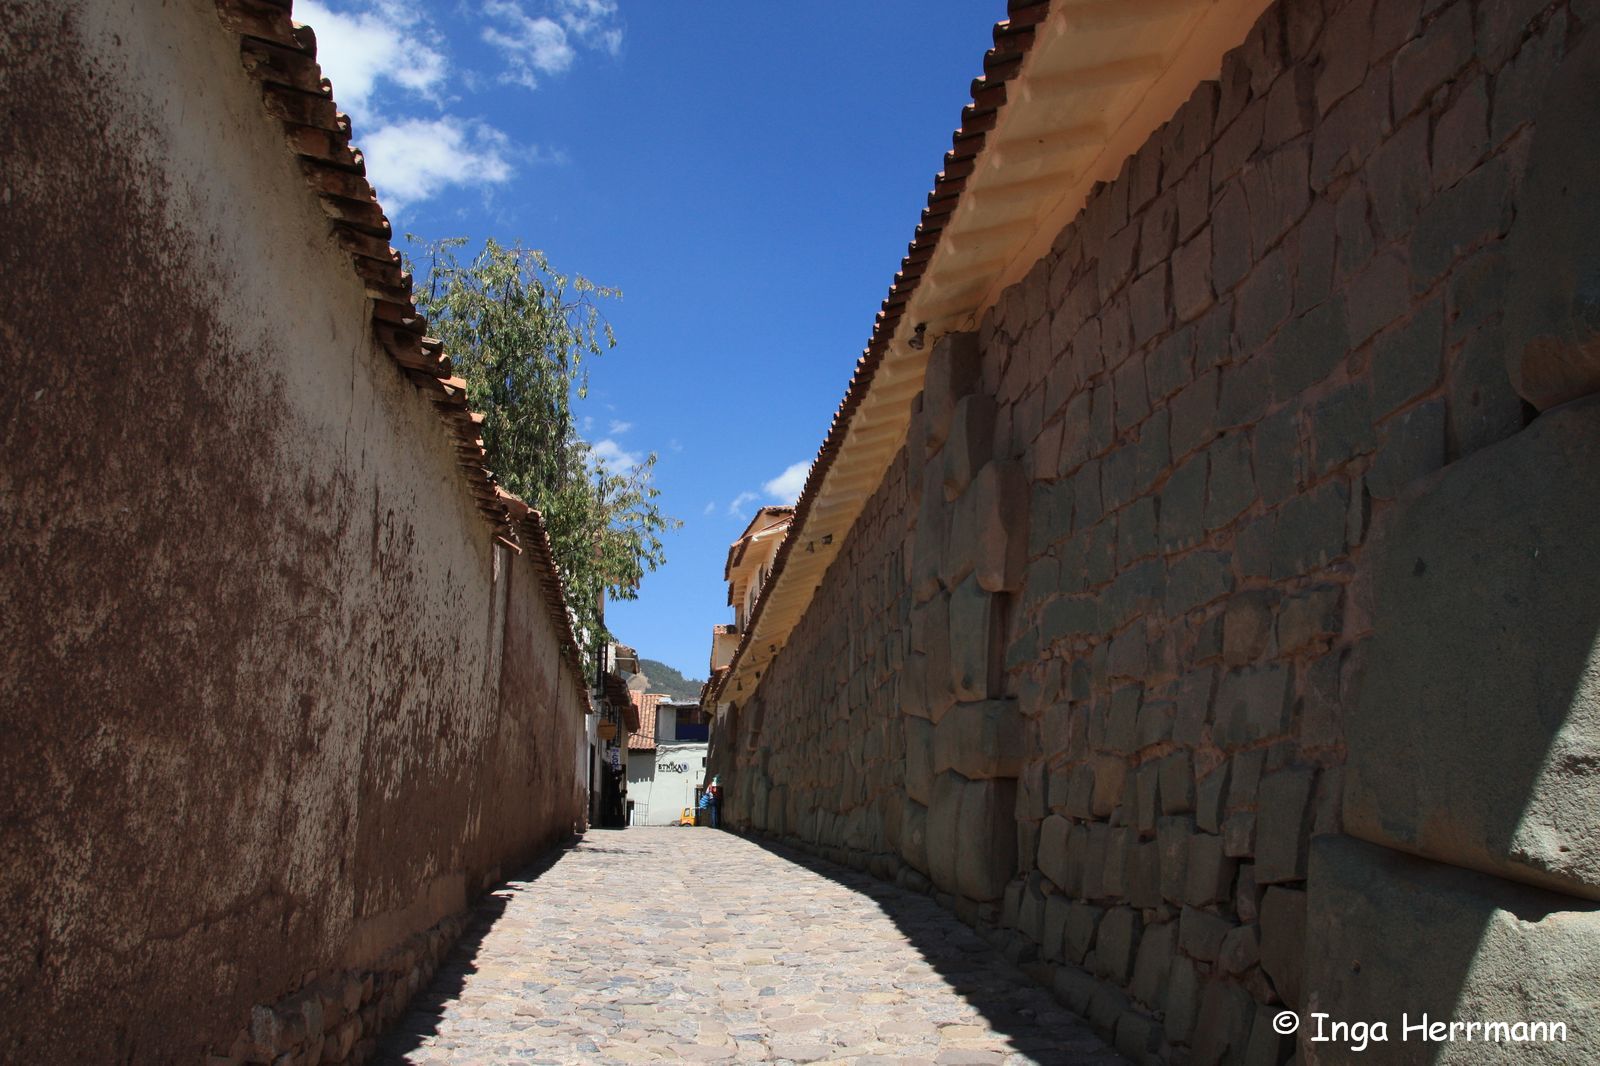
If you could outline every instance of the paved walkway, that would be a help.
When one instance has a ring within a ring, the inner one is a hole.
[[[379,1053],[382,1063],[478,1064],[681,1061],[852,1061],[860,1063],[1120,1063],[1083,1023],[931,900],[829,864],[781,856],[746,839],[709,829],[637,828],[593,832],[537,877],[503,887]]]

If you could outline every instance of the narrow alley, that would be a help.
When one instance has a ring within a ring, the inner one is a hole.
[[[381,1062],[426,1064],[690,1061],[839,1061],[899,1063],[1112,1063],[1121,1061],[1079,1020],[960,921],[929,899],[838,866],[767,848],[732,834],[690,829],[636,827],[623,832],[592,832],[526,881],[513,880],[479,904],[471,927],[379,1051]]]
[[[22,0],[0,20],[0,745],[0,1066],[475,1066],[662,1062],[1051,1063],[1174,1066],[1560,1066],[1600,1064],[1600,175],[1600,0],[895,0],[872,4],[673,4],[634,0]]]

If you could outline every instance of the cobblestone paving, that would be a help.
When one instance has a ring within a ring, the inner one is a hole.
[[[505,885],[379,1051],[382,1063],[494,1064],[600,1062],[814,1062],[980,1064],[1121,1062],[1087,1027],[956,919],[928,899],[829,864],[780,856],[738,836],[706,829],[636,828],[593,832],[535,879]]]

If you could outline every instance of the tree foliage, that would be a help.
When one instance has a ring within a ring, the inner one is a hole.
[[[572,406],[587,396],[588,362],[617,343],[598,301],[621,296],[618,291],[554,270],[542,252],[490,241],[465,264],[457,255],[468,240],[454,238],[423,244],[427,273],[417,286],[418,303],[467,385],[471,406],[484,414],[483,438],[492,471],[505,488],[542,512],[577,625],[595,639],[609,636],[603,624],[603,598],[634,599],[642,576],[665,562],[661,535],[680,524],[660,511],[652,478],[656,455],[623,470],[601,462],[580,435]]]

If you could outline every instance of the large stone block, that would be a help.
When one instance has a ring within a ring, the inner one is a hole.
[[[946,524],[943,553],[939,561],[939,579],[944,588],[955,588],[973,571],[977,551],[978,529],[977,495],[968,491],[946,506],[943,518]]]
[[[1164,1008],[1166,1002],[1168,975],[1171,969],[1177,932],[1176,923],[1170,921],[1145,927],[1141,936],[1130,985],[1134,997],[1149,1007],[1159,1009]]]
[[[932,799],[935,771],[935,728],[929,720],[916,717],[907,717],[902,720],[905,736],[905,793],[919,804],[928,805]]]
[[[929,718],[927,692],[927,657],[918,650],[905,655],[904,662],[899,675],[896,693],[898,707],[903,717]]]
[[[1160,818],[1157,828],[1157,841],[1160,857],[1159,868],[1162,897],[1170,903],[1181,904],[1184,900],[1187,884],[1188,859],[1191,838],[1195,835],[1194,819],[1184,816]]]
[[[956,892],[961,808],[961,803],[966,781],[957,774],[948,772],[937,776],[934,783],[933,800],[928,809],[927,826],[927,872],[937,887],[948,892]]]
[[[1274,1026],[1274,1021],[1281,1011],[1281,1005],[1271,1005],[1257,1002],[1255,1016],[1244,1058],[1244,1066],[1275,1066],[1288,1060],[1293,1051],[1291,1039],[1278,1033]]]
[[[1093,765],[1089,763],[1084,763],[1072,768],[1069,772],[1057,774],[1055,780],[1065,780],[1065,795],[1061,806],[1066,814],[1076,818],[1087,819],[1093,816],[1093,798],[1095,779],[1095,773]]]
[[[969,551],[979,585],[988,592],[1013,592],[1020,589],[1025,575],[1029,537],[1029,494],[1027,477],[1021,463],[1013,460],[996,461],[987,464],[979,471],[966,495],[971,501],[973,541]],[[1063,536],[1070,530],[1063,525],[1054,535]],[[951,551],[961,550],[961,546],[952,542]]]
[[[942,490],[943,480],[942,463],[934,459],[923,468],[920,477],[922,486],[916,524],[911,546],[911,567],[913,592],[919,603],[936,594],[941,587],[941,576],[947,553],[948,513]],[[915,472],[907,477],[919,477]]]
[[[936,595],[915,609],[913,616],[912,653],[922,655],[923,668],[920,697],[908,710],[937,722],[955,701],[956,697],[951,681],[952,657],[949,597]]]
[[[1139,844],[1135,850],[1130,870],[1127,897],[1134,906],[1144,909],[1152,909],[1162,906],[1160,842],[1151,840]]]
[[[974,393],[961,398],[957,403],[943,451],[943,499],[951,502],[965,492],[977,473],[993,454],[995,430],[998,414],[995,401],[986,395]]]
[[[1000,899],[1016,871],[1015,797],[1017,788],[1014,780],[967,781],[963,788],[959,825],[956,888],[965,897],[982,902]]]
[[[929,875],[939,888],[980,902],[1000,900],[1016,869],[1015,782],[1010,780],[970,781],[952,771],[938,775],[927,821],[927,858]]]
[[[1600,1061],[1600,1029],[1594,1025],[1595,990],[1600,987],[1600,908],[1591,902],[1420,859],[1346,837],[1322,836],[1313,840],[1307,898],[1303,1013],[1326,1012],[1336,1019],[1384,1021],[1390,1038],[1357,1056],[1335,1043],[1300,1042],[1307,1064],[1355,1061],[1378,1063],[1571,1063]],[[1564,1022],[1565,1042],[1500,1042],[1457,1035],[1452,1042],[1427,1041],[1415,1030],[1401,1041],[1402,1016],[1414,1026],[1425,1013],[1431,1022]],[[1264,914],[1262,951],[1265,966],[1269,942]]]
[[[1600,131],[1593,119],[1600,110],[1600,36],[1590,33],[1568,53],[1544,98],[1536,119],[1532,151],[1508,242],[1506,309],[1509,371],[1513,384],[1525,399],[1542,409],[1600,391],[1600,304],[1594,284],[1600,269],[1600,202],[1590,193],[1600,180]]]
[[[1117,1022],[1132,1007],[1126,995],[1121,989],[1104,982],[1099,982],[1084,1015],[1097,1030],[1109,1034],[1113,1032]]]
[[[1163,814],[1177,814],[1188,813],[1194,809],[1194,774],[1191,754],[1180,751],[1169,754],[1159,763],[1160,785],[1160,795]]]
[[[1276,580],[1289,579],[1326,565],[1344,553],[1347,545],[1347,524],[1350,496],[1349,484],[1341,480],[1330,480],[1308,492],[1291,498],[1281,505],[1274,522],[1270,547],[1270,576]]]
[[[1104,873],[1111,829],[1104,822],[1095,822],[1087,826],[1087,840],[1083,847],[1084,858],[1082,863],[1081,894],[1083,898],[1093,900],[1106,898],[1107,894],[1104,889]],[[1069,850],[1073,842],[1069,839]]]
[[[1146,834],[1153,833],[1159,812],[1159,766],[1154,763],[1148,763],[1138,769],[1134,776],[1133,801],[1133,824],[1140,833]]]
[[[1057,968],[1051,984],[1052,990],[1058,1001],[1077,1014],[1082,1015],[1086,1013],[1095,994],[1104,986],[1089,973],[1075,966],[1065,965]]]
[[[1040,953],[1045,959],[1055,962],[1063,961],[1063,947],[1065,930],[1071,908],[1071,901],[1064,895],[1057,893],[1048,897],[1046,902],[1042,937],[1040,941]]]
[[[1117,1019],[1114,1043],[1118,1052],[1130,1062],[1144,1062],[1153,1061],[1160,1050],[1162,1023],[1159,1019],[1136,1008],[1125,1010]]]
[[[982,700],[999,693],[1003,668],[1003,649],[1000,645],[1000,621],[993,594],[984,591],[974,577],[970,577],[952,592],[949,606],[950,684],[955,697],[960,700]]]
[[[1176,704],[1169,699],[1146,698],[1141,704],[1138,715],[1137,740],[1140,748],[1163,743],[1171,739],[1177,709]],[[1166,653],[1174,636],[1170,632],[1162,635],[1161,642],[1156,645],[1157,658],[1164,665],[1167,660]],[[1161,691],[1162,696],[1175,694],[1175,689],[1165,685]]]
[[[976,388],[981,378],[981,353],[976,332],[946,334],[935,342],[928,359],[924,377],[922,408],[926,454],[931,455],[943,445],[949,434],[957,402]]]
[[[1429,492],[1398,509],[1375,543],[1373,636],[1366,644],[1364,680],[1346,723],[1348,752],[1343,821],[1351,836],[1514,879],[1600,900],[1600,773],[1594,772],[1600,743],[1600,568],[1594,564],[1600,544],[1600,402],[1584,402],[1547,413],[1521,434],[1457,462]]]
[[[1242,1062],[1255,1016],[1255,1005],[1250,995],[1242,986],[1227,980],[1212,979],[1206,983],[1200,1002],[1193,1036],[1191,1061],[1197,1066],[1217,1066],[1222,1063]]]
[[[1015,778],[1019,775],[1026,752],[1024,722],[1015,700],[986,700],[979,702],[958,704],[945,714],[933,731],[933,773],[954,770],[971,780],[994,778]]]
[[[1109,910],[1100,922],[1094,950],[1095,964],[1093,968],[1096,973],[1120,986],[1129,984],[1141,930],[1140,914],[1131,907],[1121,906]]]
[[[765,825],[768,830],[778,835],[784,835],[787,831],[786,812],[786,803],[788,787],[784,785],[773,785],[768,793]]]
[[[1129,873],[1138,839],[1136,830],[1127,826],[1118,826],[1111,829],[1107,847],[1106,860],[1102,883],[1107,896],[1120,899],[1127,898]]]
[[[1064,929],[1063,949],[1067,960],[1075,964],[1082,964],[1094,946],[1096,934],[1104,912],[1104,908],[1080,901],[1073,901],[1070,905]]]
[[[1044,820],[1041,826],[1036,865],[1041,872],[1059,887],[1065,888],[1070,878],[1070,868],[1068,858],[1068,845],[1072,824],[1068,819],[1059,815],[1052,815]]]
[[[1215,962],[1221,953],[1221,948],[1234,926],[1226,919],[1216,914],[1192,907],[1184,907],[1179,922],[1179,945],[1185,954],[1204,962]]]
[[[1259,916],[1261,964],[1281,999],[1294,1008],[1302,1004],[1307,893],[1275,886],[1268,889],[1262,899]]]
[[[1018,789],[1017,816],[1019,820],[1040,821],[1049,814],[1048,789],[1049,775],[1045,763],[1039,758],[1036,749],[1029,752],[1036,757],[1024,763],[1018,776]],[[1028,726],[1024,720],[1023,729]]]
[[[1200,832],[1189,839],[1184,902],[1196,907],[1225,902],[1230,896],[1237,868],[1237,861],[1225,855],[1221,836]]]
[[[1018,918],[1017,929],[1030,939],[1039,943],[1043,937],[1044,918],[1047,904],[1044,880],[1036,871],[1024,881],[1018,908]]]
[[[1098,742],[1097,746],[1119,755],[1130,756],[1137,752],[1138,740],[1137,722],[1143,695],[1142,685],[1125,685],[1115,690],[1111,695],[1109,702],[1102,700],[1097,703],[1097,710],[1103,708],[1105,713],[1105,729],[1092,738],[1090,743]]]
[[[1017,819],[1014,821],[1015,831],[1015,853],[1018,865],[1022,872],[1031,871],[1033,864],[1033,858],[1037,852],[1041,822]]]
[[[1274,662],[1256,670],[1230,672],[1220,683],[1215,702],[1213,736],[1220,746],[1233,747],[1264,739],[1283,732],[1288,726],[1291,707],[1292,681],[1290,668]]]
[[[1255,661],[1266,649],[1272,633],[1273,612],[1280,597],[1275,589],[1259,589],[1244,592],[1231,598],[1226,604],[1223,615],[1223,641],[1222,652],[1225,663],[1231,666],[1244,665]]]
[[[1302,880],[1305,876],[1307,850],[1312,827],[1312,799],[1316,776],[1315,770],[1307,768],[1290,768],[1265,776],[1260,784],[1256,840],[1256,882],[1266,884]]]
[[[1193,1031],[1199,1005],[1200,983],[1198,972],[1193,963],[1181,956],[1176,956],[1173,960],[1167,980],[1165,1011],[1165,1033],[1168,1040],[1174,1043],[1187,1043]]]
[[[1091,799],[1091,812],[1095,817],[1106,818],[1123,802],[1129,770],[1128,761],[1113,755],[1097,755],[1092,762],[1093,775],[1093,789]]]
[[[1227,932],[1217,950],[1216,961],[1221,972],[1235,976],[1243,976],[1260,961],[1260,930],[1256,924],[1237,926]]]
[[[897,792],[885,792],[878,796],[875,805],[875,825],[881,828],[882,850],[897,855],[901,850],[901,832],[904,826],[903,808],[909,801],[904,794]],[[810,819],[808,815],[805,821],[800,822],[802,835]]]
[[[927,836],[928,809],[923,805],[915,802],[906,802],[901,809],[900,854],[907,863],[924,873],[928,873]]]
[[[1075,497],[1072,479],[1064,479],[1054,482],[1036,481],[1028,494],[1026,529],[1025,546],[1025,554],[1030,558],[1036,557],[1066,538],[1073,528]]]

